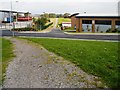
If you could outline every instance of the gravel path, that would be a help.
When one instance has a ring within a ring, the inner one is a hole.
[[[105,85],[100,82],[99,78],[96,77],[92,75],[89,75],[73,64],[68,61],[65,60],[61,57],[59,57],[54,54],[49,52],[41,46],[27,41],[25,40],[21,40],[13,38],[8,38],[13,42],[15,50],[14,51],[16,55],[16,56],[12,62],[11,61],[7,69],[6,76],[3,87],[6,88],[89,88],[102,87],[106,87]]]

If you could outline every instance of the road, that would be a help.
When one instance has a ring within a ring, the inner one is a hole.
[[[56,28],[58,23],[58,18],[56,18],[55,23],[53,28]]]
[[[101,35],[91,34],[93,35],[89,34],[85,35],[86,34],[75,35],[77,34],[67,34],[60,30],[60,29],[55,28],[53,29],[49,32],[45,33],[39,33],[41,32],[37,33],[33,33],[35,32],[29,33],[14,32],[15,37],[16,36],[20,36],[35,37],[46,37],[59,38],[63,38],[78,39],[87,39],[92,40],[90,39],[95,40],[110,40],[119,41],[120,39],[119,37],[120,35],[104,35],[106,34],[103,35],[99,34]],[[9,30],[0,30],[0,35],[3,36],[11,36],[14,34]]]

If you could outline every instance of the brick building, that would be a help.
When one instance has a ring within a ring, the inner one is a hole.
[[[74,13],[76,14],[73,14],[70,16],[71,20],[71,27],[74,28],[76,27],[76,15],[80,14],[78,13]]]
[[[94,32],[92,33],[96,32],[96,28],[97,30],[96,25],[96,24],[101,25],[102,24],[106,25],[110,25],[110,27],[111,25],[110,30],[113,31],[117,28],[119,28],[115,26],[120,26],[120,16],[116,15],[105,15],[101,14],[103,15],[99,15],[93,14],[95,15],[91,14],[80,14],[78,15],[74,14],[76,15],[71,15],[71,23],[72,25],[70,26],[74,27],[76,24],[76,32],[83,32],[84,31],[83,28],[83,24],[87,24],[91,25],[91,32]]]

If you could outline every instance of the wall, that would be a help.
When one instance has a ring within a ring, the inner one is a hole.
[[[76,24],[76,20],[75,16],[72,16],[71,19],[71,27],[74,28],[75,28]]]

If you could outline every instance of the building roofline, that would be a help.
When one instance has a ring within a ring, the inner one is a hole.
[[[70,17],[75,16],[79,14],[80,13],[75,13],[73,14],[72,14],[68,17],[72,18]]]
[[[76,16],[76,18],[120,18],[120,16]]]
[[[8,12],[17,13],[29,13],[27,12],[20,12],[16,11],[4,10],[0,10],[0,12],[5,12],[10,13]]]

